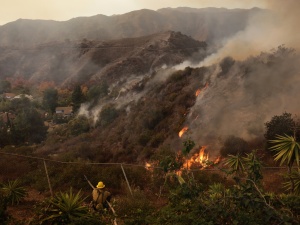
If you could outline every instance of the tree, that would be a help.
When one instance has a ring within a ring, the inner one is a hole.
[[[11,126],[9,118],[6,113],[0,116],[0,147],[3,147],[7,145],[11,144],[10,141],[10,128]],[[7,117],[7,121],[5,121],[3,117]]]
[[[87,94],[87,98],[89,101],[93,100],[97,98],[101,98],[107,95],[108,93],[108,87],[109,87],[107,83],[105,82],[104,82],[99,85],[93,86],[88,90]]]
[[[280,165],[286,164],[288,168],[288,174],[290,179],[291,185],[291,191],[293,192],[295,187],[293,178],[292,177],[292,167],[295,162],[296,162],[299,171],[299,167],[300,161],[299,163],[300,153],[300,143],[296,142],[295,138],[291,136],[286,135],[282,136],[281,135],[277,135],[277,139],[273,140],[270,140],[270,143],[275,144],[269,149],[276,152],[275,155],[275,161],[280,161]]]
[[[265,123],[266,131],[264,135],[267,140],[273,140],[277,138],[277,135],[283,135],[294,136],[296,122],[295,122],[290,113],[284,112],[282,115],[278,116],[277,115],[273,116],[271,120],[270,121]],[[300,135],[295,135],[298,136]]]
[[[33,105],[31,101],[29,101],[31,100],[23,96],[20,98],[14,99],[12,100],[10,105],[10,109],[16,113],[17,114],[23,110],[26,110],[32,107],[33,107]]]
[[[74,89],[74,91],[72,93],[72,98],[73,108],[73,112],[76,112],[80,107],[81,103],[83,103],[85,99],[85,97],[80,86],[81,85],[77,85]]]
[[[44,91],[43,98],[43,104],[44,108],[48,110],[52,113],[54,113],[57,105],[58,97],[58,91],[56,89],[52,88],[48,88]]]
[[[76,136],[82,133],[88,132],[90,129],[89,121],[88,118],[82,115],[81,115],[76,118],[73,119],[68,122],[68,129],[70,130],[70,134]]]
[[[9,81],[5,80],[1,80],[0,83],[0,93],[9,92],[11,89],[11,83]]]
[[[39,143],[45,139],[47,132],[47,128],[44,124],[44,122],[41,116],[37,111],[35,108],[32,107],[27,109],[23,109],[16,117],[13,123],[12,135],[16,144],[24,142],[33,143]]]
[[[115,120],[118,116],[119,114],[118,110],[114,107],[115,106],[110,104],[105,106],[104,106],[101,111],[99,117],[99,123],[101,126],[105,126],[109,124]]]

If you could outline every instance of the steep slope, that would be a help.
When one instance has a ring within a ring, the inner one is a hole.
[[[77,41],[85,38],[91,40],[108,40],[134,37],[138,37],[169,30],[179,31],[193,37],[198,40],[213,42],[218,41],[233,35],[247,26],[248,19],[262,10],[256,8],[250,9],[235,9],[231,10],[227,9],[209,8],[200,9],[186,8],[166,8],[156,11],[144,9],[131,12],[121,15],[108,16],[100,15],[89,17],[80,17],[61,22],[53,21],[20,19],[16,21],[0,26],[0,46],[16,46],[21,47],[28,46],[55,41],[75,40]]]
[[[183,141],[191,139],[197,144],[191,153],[198,151],[203,146],[207,146],[206,150],[209,154],[211,160],[215,159],[227,138],[238,137],[247,141],[255,150],[258,146],[262,149],[261,140],[264,140],[265,123],[275,115],[280,115],[286,111],[296,115],[300,113],[299,100],[299,64],[300,56],[289,49],[279,47],[276,51],[264,53],[243,61],[236,61],[232,59],[231,63],[221,62],[210,67],[188,68],[178,71],[165,71],[165,75],[160,71],[154,73],[146,80],[141,80],[142,87],[137,89],[133,86],[129,87],[117,97],[111,93],[99,101],[93,104],[87,103],[82,106],[82,113],[96,121],[91,132],[74,137],[66,136],[65,128],[61,128],[50,135],[45,145],[38,151],[46,153],[63,152],[71,152],[75,158],[86,158],[96,161],[125,162],[142,161],[154,156],[157,152],[166,150],[177,151],[183,148]],[[188,128],[181,138],[177,135],[184,126]],[[109,112],[113,112],[114,118],[108,116]],[[104,108],[108,114],[101,114]],[[122,84],[129,86],[129,81]]]
[[[141,75],[153,72],[163,66],[171,66],[179,63],[190,57],[195,53],[206,48],[206,43],[194,40],[187,36],[177,32],[170,31],[138,38],[133,38],[108,41],[92,41],[84,40],[78,43],[66,42],[53,42],[30,48],[2,48],[0,54],[0,78],[3,79],[8,77],[13,78],[21,77],[35,84],[44,81],[51,81],[55,82],[57,86],[79,83],[97,82],[97,81],[105,78],[108,83],[116,82],[122,77],[127,77],[131,75]]]

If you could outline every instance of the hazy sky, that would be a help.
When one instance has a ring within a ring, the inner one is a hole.
[[[264,7],[263,0],[0,0],[1,5],[0,10],[0,25],[16,20],[20,18],[25,19],[46,19],[62,21],[81,16],[91,16],[99,14],[109,15],[118,14],[122,14],[127,12],[144,8],[155,10],[166,7],[181,7],[181,6],[198,8],[209,7],[243,8]]]

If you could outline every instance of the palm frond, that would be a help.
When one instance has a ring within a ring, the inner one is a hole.
[[[274,160],[276,161],[280,161],[280,165],[286,164],[290,167],[292,166],[295,161],[296,161],[297,166],[300,167],[299,166],[300,144],[294,139],[294,137],[286,135],[277,135],[277,139],[268,141],[273,144],[275,144],[269,149],[275,152],[275,156]]]
[[[286,191],[290,192],[294,192],[292,193],[299,195],[300,193],[300,172],[298,171],[293,171],[290,175],[290,180],[284,183],[284,188],[285,186]],[[292,184],[292,180],[293,182],[295,184]]]

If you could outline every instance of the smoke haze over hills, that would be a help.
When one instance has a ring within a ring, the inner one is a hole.
[[[237,61],[230,65],[227,72],[222,71],[219,65],[212,66],[207,78],[208,86],[197,98],[196,104],[192,108],[189,115],[188,123],[191,127],[190,131],[193,138],[203,145],[211,145],[211,147],[219,149],[225,138],[232,135],[249,140],[261,137],[265,131],[264,123],[268,121],[275,115],[280,115],[286,111],[294,115],[300,113],[300,107],[298,103],[299,90],[298,85],[300,81],[300,77],[299,56],[286,49],[279,48],[278,50],[262,54],[256,57],[250,58],[244,61]]]
[[[224,46],[204,60],[195,65],[188,62],[183,63],[182,66],[190,65],[195,67],[200,66],[212,66],[211,72],[208,76],[207,80],[209,87],[198,97],[195,105],[191,111],[189,121],[193,138],[197,140],[204,145],[224,138],[229,135],[234,135],[249,140],[261,136],[265,131],[264,123],[270,120],[273,115],[280,115],[285,112],[299,115],[300,107],[298,103],[300,75],[299,58],[298,52],[292,52],[287,48],[299,49],[299,34],[297,31],[297,21],[299,21],[300,1],[292,1],[283,2],[281,1],[266,1],[271,11],[267,14],[263,14],[259,13],[249,20],[249,24],[245,30],[238,33],[231,38],[224,41]],[[224,73],[220,67],[225,57],[229,57],[228,71]],[[212,143],[213,147],[220,148],[220,143]],[[199,116],[195,122],[195,115]]]
[[[24,76],[31,81],[39,82],[49,79],[55,80],[57,86],[71,86],[78,82],[89,87],[102,80],[107,80],[109,87],[109,95],[104,100],[85,103],[79,113],[87,115],[96,123],[103,105],[112,104],[123,113],[119,120],[109,128],[96,129],[92,135],[97,135],[97,144],[109,148],[113,147],[116,152],[136,152],[158,148],[160,144],[173,142],[174,149],[179,149],[177,131],[187,124],[189,129],[185,137],[190,135],[197,145],[207,145],[212,154],[217,154],[225,139],[230,135],[237,136],[249,141],[253,139],[263,137],[264,123],[270,120],[272,116],[281,114],[285,111],[297,115],[300,110],[298,102],[300,61],[298,50],[300,35],[296,32],[300,3],[291,0],[284,3],[277,1],[263,1],[269,10],[262,10],[257,8],[228,10],[220,8],[195,9],[182,7],[174,9],[146,10],[139,10],[122,15],[109,17],[100,15],[89,18],[77,18],[64,22],[20,20],[0,27],[0,44],[6,47],[0,56],[0,74],[2,78]],[[203,87],[201,92],[196,98],[192,93],[196,87]],[[148,142],[140,144],[140,136],[148,138]],[[188,65],[196,69],[185,69]],[[111,41],[111,37],[120,39]],[[34,43],[34,48],[29,48]],[[201,41],[206,40],[207,44]]]
[[[81,41],[82,39],[93,40],[108,40],[126,38],[138,37],[171,30],[181,32],[198,40],[212,42],[218,42],[226,37],[230,37],[245,28],[248,20],[250,16],[256,13],[260,9],[243,9],[233,10],[212,8],[206,9],[178,8],[174,9],[168,8],[155,11],[146,9],[130,12],[122,15],[110,16],[99,15],[83,18],[76,18],[63,22],[39,20],[29,20],[21,19],[0,27],[0,46],[12,47],[32,47],[41,44],[60,41]]]

